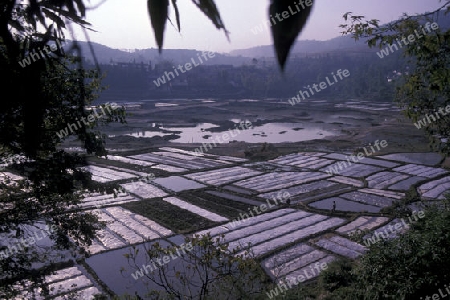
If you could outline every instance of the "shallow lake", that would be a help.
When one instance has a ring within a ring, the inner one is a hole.
[[[227,133],[230,137],[230,141],[243,141],[251,143],[258,143],[265,142],[272,143],[295,142],[319,139],[335,135],[336,133],[319,126],[314,127],[310,125],[304,129],[305,124],[297,123],[270,123],[243,130],[239,128],[239,130],[233,128],[230,135],[230,131],[214,132],[209,131],[210,128],[219,127],[211,123],[201,123],[194,127],[160,127],[166,131],[173,132],[180,137],[171,141],[181,143],[197,143],[214,142],[219,143],[224,142],[222,136]],[[150,138],[156,136],[170,136],[171,133],[164,133],[160,131],[144,131],[146,130],[127,134],[136,137]]]

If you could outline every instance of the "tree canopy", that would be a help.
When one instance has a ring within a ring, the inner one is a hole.
[[[430,137],[430,144],[433,150],[441,153],[447,157],[450,153],[450,115],[445,110],[450,103],[450,28],[440,28],[435,21],[441,18],[445,18],[450,11],[450,1],[441,1],[442,5],[437,10],[414,16],[406,15],[396,21],[381,26],[376,19],[366,20],[364,16],[354,15],[350,12],[345,14],[344,18],[347,23],[341,25],[344,34],[349,34],[356,40],[365,39],[369,47],[378,47],[387,51],[401,51],[411,64],[412,68],[403,71],[403,75],[398,81],[395,99],[405,115],[414,122],[418,122]]]
[[[40,223],[56,229],[51,234],[56,246],[66,248],[88,245],[101,225],[93,214],[68,210],[80,203],[80,199],[86,190],[98,190],[102,188],[91,181],[89,173],[79,168],[86,164],[84,156],[64,150],[61,144],[67,139],[78,139],[87,153],[102,155],[106,153],[104,139],[100,131],[96,130],[97,125],[112,122],[125,122],[124,109],[108,104],[99,105],[108,112],[101,117],[92,119],[92,104],[101,89],[101,77],[98,70],[85,70],[75,44],[68,55],[60,45],[64,43],[64,30],[70,21],[85,27],[88,23],[84,21],[85,9],[82,1],[1,1],[0,6],[0,78],[4,85],[0,115],[0,157],[8,158],[8,166],[2,172],[0,182],[0,234],[17,239],[28,239],[30,234],[29,230],[39,230]],[[11,298],[17,290],[11,283],[21,280],[38,281],[51,267],[44,256],[33,247],[27,247],[0,260],[1,272],[0,298]],[[37,263],[43,263],[43,269],[38,273],[32,268]],[[0,248],[3,252],[8,246],[9,239],[4,239]],[[62,130],[66,130],[67,134],[57,135]]]

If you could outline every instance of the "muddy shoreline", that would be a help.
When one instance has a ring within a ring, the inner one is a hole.
[[[264,100],[250,99],[233,100],[205,99],[190,100],[186,99],[172,100],[134,101],[127,111],[127,124],[113,124],[99,129],[111,137],[107,138],[106,145],[111,152],[134,153],[170,146],[187,150],[193,150],[202,146],[202,143],[176,143],[180,132],[167,130],[169,127],[188,128],[202,123],[213,124],[217,127],[204,127],[207,132],[201,133],[205,141],[210,133],[222,132],[235,128],[239,121],[249,121],[255,126],[276,123],[299,123],[298,127],[293,129],[301,136],[303,128],[319,127],[334,133],[334,135],[311,140],[276,143],[268,142],[231,141],[227,143],[220,143],[207,151],[212,154],[248,157],[252,152],[258,153],[257,157],[262,159],[298,151],[329,151],[345,153],[351,153],[378,140],[386,140],[389,146],[376,153],[376,155],[404,152],[429,152],[428,139],[423,132],[417,129],[410,120],[406,119],[392,102],[377,103],[370,103],[366,101],[351,100],[341,101],[316,100],[292,106],[284,99],[268,99]],[[131,132],[154,131],[166,136],[157,136],[149,138],[126,135]],[[74,147],[79,146],[78,142],[69,142],[66,146]]]

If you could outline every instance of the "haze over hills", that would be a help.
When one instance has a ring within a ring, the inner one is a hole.
[[[297,41],[293,48],[291,55],[302,54],[315,54],[327,52],[374,52],[375,50],[367,47],[363,40],[355,41],[349,36],[344,36],[342,37],[337,37],[326,41],[308,40],[301,40]],[[272,45],[266,45],[245,49],[240,49],[231,51],[230,54],[234,56],[255,57],[274,57],[274,51]]]
[[[160,55],[159,51],[155,48],[145,49],[114,49],[107,46],[92,42],[91,44],[97,60],[101,64],[107,64],[120,62],[133,63],[148,63],[157,64],[166,61],[177,63],[185,63],[191,61],[192,58],[197,59],[197,54],[201,55],[203,51],[207,51],[202,49],[197,50],[193,49],[164,49]],[[203,60],[203,65],[230,65],[239,66],[246,63],[251,63],[251,58],[233,56],[226,54],[215,53],[214,57],[207,60]],[[92,62],[95,60],[87,42],[79,42],[83,55],[85,59]]]
[[[150,61],[157,63],[164,61],[172,61],[176,63],[181,63],[189,61],[193,58],[196,58],[198,53],[206,50],[200,49],[196,50],[192,49],[164,49],[160,55],[157,48],[143,49],[128,49],[126,50],[114,49],[104,45],[91,43],[99,63],[106,64],[113,62],[142,62],[147,63]],[[301,54],[314,54],[334,52],[373,52],[377,50],[369,49],[365,43],[361,40],[356,42],[349,36],[339,37],[325,41],[307,40],[299,40],[293,48],[292,55]],[[204,65],[216,65],[227,64],[237,66],[251,63],[251,59],[266,57],[268,62],[273,61],[274,55],[273,45],[265,45],[247,49],[241,49],[232,51],[228,54],[216,53],[214,57],[209,60],[204,62]],[[86,42],[79,42],[86,59],[93,61],[93,57]]]
[[[307,40],[300,40],[294,45],[283,77],[277,72],[278,68],[275,60],[273,46],[269,45],[237,50],[227,53],[215,53],[213,57],[206,58],[207,54],[202,55],[203,49],[164,49],[160,54],[157,48],[143,49],[115,49],[96,43],[91,44],[102,72],[107,74],[103,82],[108,88],[100,97],[101,101],[117,101],[123,99],[195,98],[204,97],[227,98],[258,97],[289,98],[298,93],[300,88],[319,82],[336,70],[345,68],[351,70],[352,76],[337,87],[331,87],[312,97],[343,98],[362,98],[374,101],[385,100],[392,96],[395,80],[410,68],[401,51],[381,52],[378,47],[368,48],[365,38],[355,41],[350,35],[336,37],[327,41]],[[92,65],[94,58],[87,42],[79,42],[87,65]],[[450,28],[449,18],[440,17],[438,22],[441,28]],[[177,67],[192,63],[194,67],[189,72],[181,71],[175,72]]]
[[[326,52],[375,52],[380,50],[377,48],[369,48],[366,43],[367,39],[363,38],[357,41],[356,41],[349,35],[332,38],[326,41],[310,40],[298,40],[292,48],[291,55],[306,54],[318,54]],[[234,56],[255,57],[274,57],[273,45],[264,45],[245,49],[239,49],[231,51],[230,54]],[[441,29],[445,29],[450,28],[450,19],[443,13],[437,13],[437,22]]]
[[[158,48],[142,49],[116,49],[96,43],[91,43],[97,59],[100,64],[108,64],[112,62],[142,62],[147,63],[151,61],[154,63],[159,63],[163,61],[171,61],[174,63],[185,63],[196,57],[198,53],[209,49],[164,49],[160,55]],[[291,51],[291,56],[301,56],[310,54],[333,53],[369,53],[379,51],[377,48],[368,48],[363,38],[356,42],[351,36],[340,36],[325,41],[311,40],[298,40]],[[234,50],[229,53],[216,53],[213,58],[203,63],[205,65],[227,65],[240,66],[244,64],[251,64],[253,58],[259,59],[264,57],[266,62],[270,62],[274,63],[274,50],[272,45],[262,45],[256,47]],[[450,28],[450,18],[446,17],[443,13],[440,13],[437,20],[441,29]],[[83,53],[87,60],[94,61],[93,57],[87,42],[79,42],[81,46]]]

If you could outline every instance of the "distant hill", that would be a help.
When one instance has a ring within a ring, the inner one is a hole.
[[[133,63],[133,62],[140,63],[147,63],[151,62],[154,65],[163,61],[172,61],[176,63],[184,64],[192,59],[198,60],[197,53],[203,53],[201,49],[197,50],[193,49],[164,49],[160,55],[159,51],[155,48],[146,49],[124,50],[114,49],[104,45],[92,42],[91,42],[97,61],[101,64],[107,64],[120,62]],[[215,53],[214,57],[204,61],[203,65],[230,65],[239,66],[246,63],[248,64],[252,63],[250,58],[233,56],[226,54]],[[94,62],[94,57],[88,43],[79,41],[80,46],[82,51],[82,55],[87,61]],[[66,45],[70,45],[69,41]]]
[[[345,36],[341,37],[337,37],[326,41],[308,40],[301,40],[297,41],[292,50],[291,54],[308,54],[330,52],[341,52],[345,51],[358,52],[366,52],[375,51],[370,49],[365,45],[363,40],[356,42],[349,36]],[[260,46],[247,49],[243,49],[231,51],[230,54],[235,56],[252,57],[274,57],[274,50],[272,45],[267,45],[265,46]]]
[[[107,64],[121,62],[149,63],[151,61],[153,65],[161,62],[165,60],[183,64],[197,58],[197,54],[204,49],[164,49],[160,55],[157,48],[128,50],[114,49],[107,46],[92,42],[91,44],[96,55],[97,59],[100,64]],[[374,48],[370,49],[365,43],[365,39],[356,41],[349,36],[339,36],[326,41],[310,40],[298,40],[292,50],[291,55],[296,56],[300,56],[310,54],[333,53],[361,53],[374,52],[378,50]],[[274,58],[274,51],[272,45],[264,45],[245,49],[234,50],[229,53],[216,53],[215,57],[205,62],[204,65],[227,65],[240,66],[244,64],[251,65],[253,58]],[[84,57],[89,61],[94,61],[91,51],[87,42],[79,42]],[[438,21],[440,28],[445,29],[450,28],[450,18],[439,12]],[[272,60],[265,60],[269,62]]]
[[[351,36],[339,36],[326,41],[310,40],[298,40],[291,51],[291,55],[311,54],[315,54],[335,52],[345,52],[349,53],[354,52],[375,52],[380,50],[375,48],[370,49],[365,42],[368,39],[360,39],[359,41],[355,41]],[[229,52],[232,55],[252,58],[269,57],[274,57],[274,50],[272,45],[265,45],[263,46],[259,46],[246,49],[240,49]],[[450,18],[442,12],[436,14],[437,16],[437,22],[441,29],[450,29]]]

